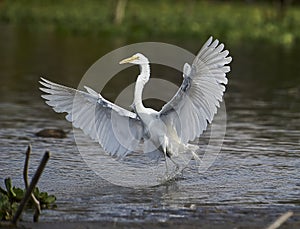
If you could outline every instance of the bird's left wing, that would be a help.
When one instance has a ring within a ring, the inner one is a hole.
[[[59,113],[66,112],[66,119],[71,122],[74,127],[82,129],[85,134],[90,136],[94,140],[100,143],[103,148],[113,156],[119,158],[123,158],[129,153],[135,151],[143,135],[143,127],[142,123],[136,114],[120,107],[104,99],[101,95],[90,88],[86,87],[87,92],[81,91],[61,85],[52,82],[43,78],[41,78],[40,84],[45,86],[39,89],[47,94],[41,96],[46,99],[46,103]]]
[[[192,66],[185,64],[183,71],[184,75],[183,83],[173,98],[166,104],[162,108],[159,114],[162,119],[171,126],[174,126],[179,137],[183,143],[193,140],[200,135],[207,127],[207,123],[211,123],[215,113],[216,113],[223,96],[227,82],[226,73],[230,71],[230,66],[225,66],[231,62],[232,58],[228,56],[229,52],[224,49],[224,44],[219,44],[219,40],[213,40],[211,36],[200,50],[192,64]]]

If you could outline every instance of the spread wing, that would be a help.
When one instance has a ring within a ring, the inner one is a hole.
[[[86,87],[87,92],[81,91],[54,83],[45,79],[41,78],[40,84],[45,86],[39,89],[47,94],[41,96],[46,99],[46,103],[52,107],[57,113],[67,112],[66,119],[71,122],[74,127],[82,129],[85,134],[90,136],[94,140],[101,144],[105,151],[118,158],[122,158],[136,149],[142,138],[143,132],[143,127],[142,123],[135,113],[126,110],[106,100],[99,94],[90,88]]]
[[[183,144],[200,136],[207,127],[207,123],[211,123],[218,107],[220,106],[227,82],[226,73],[230,72],[230,66],[225,66],[232,61],[232,58],[228,55],[230,51],[224,50],[224,44],[219,44],[219,40],[213,40],[211,36],[201,49],[192,64],[192,66],[185,64],[183,71],[184,75],[183,83],[173,98],[166,104],[162,108],[160,112],[160,117],[166,122],[174,126]]]

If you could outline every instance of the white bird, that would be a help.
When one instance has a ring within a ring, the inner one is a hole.
[[[138,147],[142,145],[144,153],[158,153],[166,158],[170,158],[177,166],[177,164],[172,160],[182,153],[189,151],[196,160],[200,160],[194,151],[198,148],[188,143],[201,135],[203,131],[207,128],[207,124],[212,122],[213,118],[216,113],[221,101],[228,81],[226,75],[230,70],[229,64],[232,60],[227,50],[224,50],[224,45],[210,37],[201,49],[191,65],[185,64],[183,70],[183,81],[177,92],[171,100],[163,106],[160,111],[144,107],[142,100],[142,95],[143,89],[150,77],[150,71],[149,60],[143,55],[138,53],[129,58],[123,60],[119,63],[124,64],[128,63],[135,64],[140,66],[140,73],[137,78],[135,86],[133,107],[135,112],[131,112],[112,103],[90,88],[86,87],[87,92],[81,91],[54,83],[42,78],[40,82],[44,87],[39,89],[48,94],[42,96],[51,107],[57,112],[67,112],[66,119],[72,123],[74,127],[82,129],[85,134],[90,136],[94,140],[100,143],[106,152],[118,158],[124,158],[129,152],[135,152]]]

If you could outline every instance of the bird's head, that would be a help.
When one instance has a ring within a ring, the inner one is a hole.
[[[149,64],[149,60],[143,55],[139,53],[138,53],[134,54],[134,55],[119,62],[119,64],[123,64],[128,63],[140,65],[147,64]]]

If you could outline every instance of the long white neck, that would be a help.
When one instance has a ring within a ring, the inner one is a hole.
[[[145,109],[142,102],[142,94],[144,86],[148,81],[150,76],[150,68],[149,64],[143,64],[141,65],[140,66],[140,70],[141,72],[137,79],[135,86],[134,98],[134,102],[135,108],[137,113],[143,113]]]

